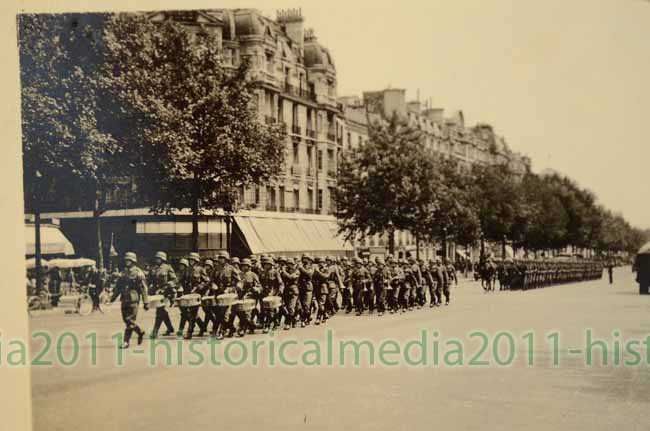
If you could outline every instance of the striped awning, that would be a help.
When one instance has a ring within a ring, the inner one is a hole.
[[[252,254],[275,253],[287,253],[340,254],[353,250],[353,246],[337,235],[338,226],[335,220],[330,220],[303,218],[296,218],[241,216],[234,216],[235,221],[243,236]]]
[[[41,255],[74,255],[75,251],[73,245],[58,227],[50,225],[42,225],[40,228],[41,244]],[[35,225],[29,224],[25,226],[26,255],[35,255]]]

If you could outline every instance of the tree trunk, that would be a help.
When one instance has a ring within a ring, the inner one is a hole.
[[[481,238],[480,241],[480,256],[479,258],[482,262],[485,258],[485,242],[484,238]]]
[[[416,233],[415,237],[416,243],[416,259],[419,260],[420,258],[420,244],[419,237]]]
[[[199,252],[199,233],[198,229],[199,209],[199,183],[195,173],[195,178],[193,186],[192,207],[192,251]]]
[[[36,291],[38,295],[43,288],[42,271],[41,241],[40,229],[41,227],[41,221],[39,204],[37,202],[35,208],[35,266],[36,272]]]
[[[388,251],[390,256],[394,257],[395,249],[395,233],[394,229],[390,228],[389,231],[388,243],[389,249]]]
[[[93,215],[95,225],[96,229],[97,253],[97,268],[100,269],[104,267],[103,249],[103,245],[101,231],[101,223],[100,216],[102,212],[102,205],[101,192],[97,191],[95,195],[95,199]]]
[[[443,235],[442,240],[442,259],[444,264],[448,263],[447,262],[447,239],[446,235]]]
[[[502,259],[505,260],[506,258],[506,241],[505,236],[502,240]]]

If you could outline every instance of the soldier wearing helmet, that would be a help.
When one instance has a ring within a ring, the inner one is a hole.
[[[364,293],[369,289],[369,285],[371,282],[370,274],[363,264],[363,260],[358,257],[354,257],[354,266],[350,274],[350,283],[354,300],[354,305],[358,316],[362,315],[364,310]]]
[[[283,297],[283,303],[282,314],[284,314],[284,329],[287,330],[291,327],[295,327],[297,321],[298,311],[298,307],[299,289],[298,284],[300,276],[300,272],[297,267],[293,258],[287,258],[285,267],[281,269],[281,276],[285,287]]]
[[[167,262],[167,253],[159,251],[155,254],[154,263],[149,274],[149,280],[150,294],[155,295],[162,295],[169,300],[170,304],[174,301],[176,290],[176,285],[177,277],[172,267]],[[154,326],[149,338],[156,339],[160,327],[163,323],[167,330],[164,335],[166,336],[174,334],[174,329],[168,314],[166,307],[158,307],[156,311]]]
[[[313,286],[314,269],[313,264],[313,260],[308,254],[303,254],[301,258],[301,264],[297,266],[300,273],[300,275],[298,282],[301,313],[301,326],[304,327],[310,324],[312,312]]]
[[[127,252],[124,256],[125,267],[118,280],[117,286],[112,295],[111,302],[114,302],[119,296],[121,303],[121,314],[126,327],[124,333],[123,342],[120,347],[125,349],[129,347],[132,334],[134,331],[138,337],[137,341],[138,345],[142,343],[144,336],[144,332],[136,323],[139,301],[143,301],[145,310],[148,310],[148,289],[145,275],[141,269],[137,266],[137,257],[135,253],[131,252]]]
[[[269,255],[264,255],[261,259],[261,264],[262,268],[259,275],[259,279],[261,286],[261,291],[260,300],[265,297],[272,296],[282,296],[284,289],[284,284],[281,275],[277,270],[273,268],[273,263]],[[264,334],[279,327],[281,315],[277,309],[266,309],[262,308],[260,319]]]
[[[386,301],[387,287],[390,283],[391,275],[390,271],[386,266],[383,258],[377,257],[375,262],[377,266],[375,273],[373,275],[373,283],[375,298],[375,303],[380,317],[386,312]]]
[[[217,263],[212,274],[212,279],[213,285],[217,287],[214,292],[216,296],[224,294],[228,294],[235,293],[237,284],[239,281],[239,273],[230,263],[230,255],[225,251],[220,251],[217,257]],[[214,318],[215,324],[213,325],[212,336],[218,339],[222,339],[226,330],[230,336],[234,333],[234,328],[230,325],[232,312],[230,306],[218,307],[214,310]]]
[[[241,271],[240,278],[241,280],[238,286],[238,292],[239,299],[257,299],[261,292],[261,285],[258,276],[252,270],[252,263],[250,259],[246,258],[241,261]],[[252,315],[251,311],[242,311],[238,312],[239,324],[238,336],[243,337],[247,331],[253,334],[255,328],[252,319]]]

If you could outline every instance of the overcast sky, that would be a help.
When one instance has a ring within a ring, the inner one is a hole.
[[[642,0],[471,0],[408,2],[377,0],[371,2],[331,1],[305,2],[265,2],[264,11],[272,11],[271,4],[301,6],[307,27],[313,27],[320,41],[331,50],[337,67],[339,96],[388,87],[407,88],[407,97],[414,98],[419,87],[421,100],[432,99],[434,106],[463,110],[468,123],[489,122],[505,137],[513,149],[531,155],[535,172],[550,168],[573,177],[580,185],[593,191],[608,208],[620,212],[636,226],[650,228],[650,148],[648,144],[650,104],[650,2]]]

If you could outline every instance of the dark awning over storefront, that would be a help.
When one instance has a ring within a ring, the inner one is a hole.
[[[251,254],[279,254],[290,256],[306,253],[317,255],[343,255],[351,253],[353,249],[352,245],[337,235],[337,223],[333,217],[301,215],[293,215],[273,214],[273,216],[257,216],[239,215],[234,217],[236,223],[243,236]]]

